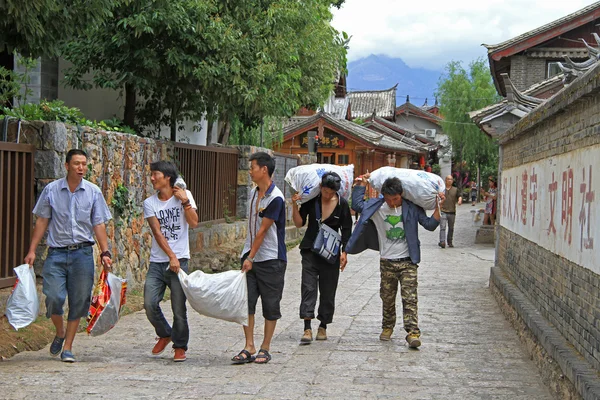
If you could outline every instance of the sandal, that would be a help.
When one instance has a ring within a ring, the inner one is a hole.
[[[231,361],[235,364],[241,364],[250,363],[254,361],[255,361],[255,356],[251,355],[250,352],[244,349],[244,350],[240,351],[236,356],[232,357]]]
[[[254,359],[255,364],[265,364],[269,362],[272,358],[270,354],[267,350],[262,349],[261,348]],[[259,360],[263,360],[264,361],[259,361]]]

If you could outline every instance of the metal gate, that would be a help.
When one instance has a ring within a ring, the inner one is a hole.
[[[32,211],[34,203],[34,146],[28,145],[0,142],[0,288],[12,286],[16,279],[13,273],[13,268],[21,264],[29,248],[32,231],[33,219]]]

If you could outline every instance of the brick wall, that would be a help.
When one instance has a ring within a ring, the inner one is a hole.
[[[497,265],[537,309],[560,333],[595,370],[600,370],[600,291],[600,276],[591,270],[558,255],[510,230],[500,225],[497,253]],[[500,138],[502,159],[501,166],[503,171],[529,163],[549,160],[591,146],[600,145],[600,67],[596,68],[576,81],[518,123]],[[592,161],[592,170],[598,171],[600,167],[600,158]],[[580,223],[578,212],[572,229],[579,229]],[[561,213],[561,201],[559,196],[557,216]],[[546,229],[548,225],[546,221],[536,229]],[[502,194],[499,200],[499,211],[502,206]],[[546,203],[538,207],[549,207]],[[575,187],[579,193],[579,184]],[[500,192],[507,189],[501,187]]]
[[[524,90],[535,84],[545,80],[546,78],[546,59],[534,58],[523,56],[512,56],[511,61],[510,78],[519,90]]]

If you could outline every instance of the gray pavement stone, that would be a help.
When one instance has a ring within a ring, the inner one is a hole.
[[[340,276],[334,323],[328,327],[329,340],[305,346],[297,345],[304,328],[298,314],[300,292],[300,258],[298,249],[290,251],[282,309],[283,318],[279,321],[272,347],[273,360],[267,365],[231,365],[229,359],[245,346],[242,329],[237,325],[204,317],[188,309],[191,336],[187,362],[175,364],[168,350],[157,358],[149,355],[154,343],[154,333],[143,311],[124,317],[113,330],[100,337],[77,336],[74,349],[78,362],[69,366],[49,357],[48,349],[22,353],[0,364],[0,399],[58,398],[65,399],[161,399],[300,399],[310,397],[329,399],[538,399],[543,400],[552,398],[514,331],[499,310],[488,288],[489,271],[494,262],[494,250],[491,245],[474,245],[476,228],[470,222],[470,205],[459,206],[455,234],[455,248],[442,249],[437,246],[438,232],[420,231],[422,262],[419,268],[419,313],[423,344],[420,350],[407,349],[398,299],[398,322],[391,342],[380,342],[381,302],[379,298],[379,254],[370,251],[350,258],[348,267]],[[256,340],[258,346],[262,338],[262,317],[257,317]],[[165,314],[170,315],[170,304],[164,303]]]

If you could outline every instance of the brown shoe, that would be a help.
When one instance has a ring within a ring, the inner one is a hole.
[[[408,336],[407,334],[406,340],[410,348],[417,348],[421,346],[421,342],[419,336],[415,334],[409,334]]]
[[[174,350],[175,354],[174,355],[174,362],[181,362],[186,361],[187,358],[186,357],[185,350],[182,348],[175,348]]]
[[[318,330],[316,337],[316,340],[327,340],[327,336],[326,329],[319,327]]]
[[[152,355],[159,355],[164,351],[166,347],[171,341],[171,337],[167,337],[163,338],[157,338],[158,341],[152,350]]]
[[[448,243],[448,247],[450,248],[454,248],[454,245],[452,243]]]
[[[313,340],[312,330],[310,329],[306,329],[304,332],[303,336],[301,337],[300,342],[302,344],[310,344]]]
[[[440,242],[438,243],[439,247],[443,248],[447,247],[446,246],[445,242]]]
[[[381,335],[380,333],[380,340],[385,341],[390,341],[393,333],[393,329],[391,328],[385,328],[382,331]]]

